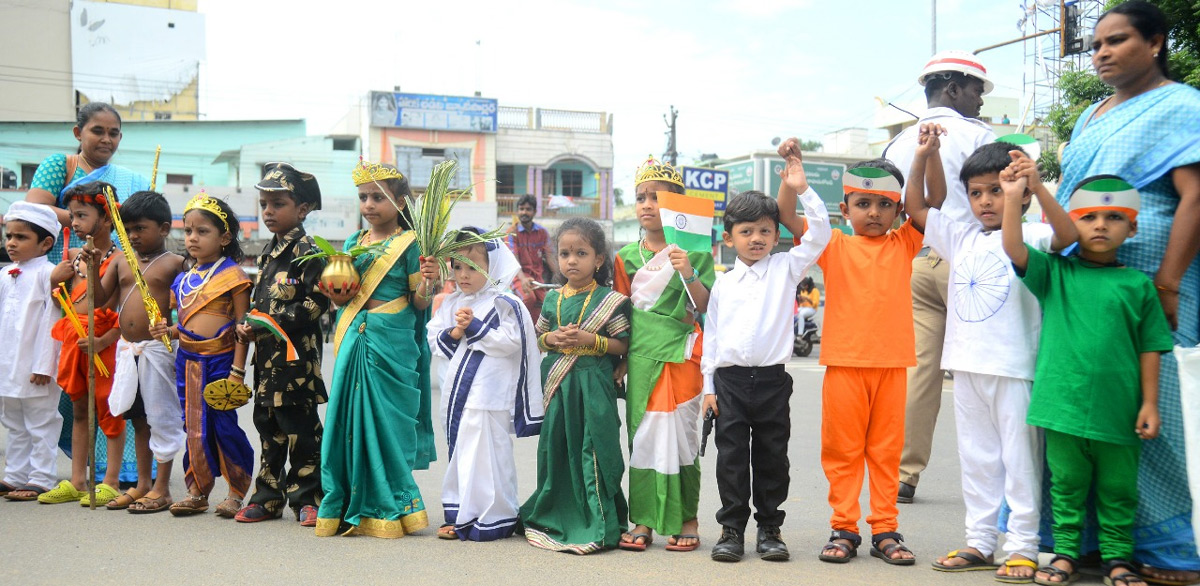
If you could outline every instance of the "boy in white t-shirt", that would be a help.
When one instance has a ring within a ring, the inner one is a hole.
[[[950,263],[947,325],[941,368],[954,372],[954,398],[964,502],[966,509],[966,547],[952,552],[932,563],[935,570],[950,572],[997,569],[998,582],[1029,582],[1036,569],[1042,466],[1041,435],[1037,428],[1026,424],[1040,328],[1040,307],[1031,293],[1020,284],[1004,252],[1000,232],[1005,200],[999,174],[1012,164],[1040,200],[1053,199],[1041,182],[1033,162],[1017,147],[1003,143],[989,143],[979,148],[964,162],[959,179],[963,181],[976,222],[955,221],[937,209],[945,195],[945,179],[937,152],[942,128],[936,125],[922,125],[911,177],[926,176],[926,181],[909,180],[905,206],[915,225],[924,227],[926,245]],[[1023,230],[1024,241],[1038,250],[1060,250],[1072,243],[1056,241],[1055,233],[1069,233],[1041,223],[1026,223]],[[1003,502],[1011,508],[1004,548],[1009,557],[1002,567],[993,560],[998,538],[997,519]],[[1051,223],[1071,225],[1070,217],[1058,207],[1047,217]],[[1025,211],[1032,196],[1027,192],[1022,200]],[[931,190],[928,196],[923,193],[927,181]]]

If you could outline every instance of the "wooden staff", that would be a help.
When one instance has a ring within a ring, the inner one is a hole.
[[[87,473],[88,475],[86,484],[89,492],[90,509],[94,511],[96,507],[95,490],[95,443],[96,427],[95,380],[96,374],[95,361],[97,357],[95,346],[95,287],[99,278],[97,265],[93,259],[87,265],[87,291],[86,295],[87,307],[88,373],[87,377],[89,430],[88,435]],[[89,248],[94,248],[93,239],[89,236],[86,243]]]

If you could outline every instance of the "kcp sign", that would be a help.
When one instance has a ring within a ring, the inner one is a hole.
[[[681,170],[684,180],[685,191],[687,195],[715,201],[715,210],[719,212],[724,210],[729,187],[729,171],[706,168],[687,167],[683,166]]]

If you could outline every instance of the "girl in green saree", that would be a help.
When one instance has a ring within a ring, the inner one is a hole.
[[[545,411],[538,448],[537,488],[519,511],[529,544],[545,549],[583,554],[616,547],[627,522],[627,506],[621,487],[624,463],[620,445],[620,418],[617,410],[614,368],[618,356],[627,351],[629,330],[628,298],[607,287],[612,274],[604,235],[599,225],[590,219],[574,218],[564,223],[556,235],[559,268],[567,284],[546,296],[536,327],[539,347],[548,353],[542,363]]]
[[[426,468],[435,459],[429,372],[430,356],[425,329],[436,284],[423,276],[420,255],[403,209],[405,196],[410,194],[407,181],[393,166],[364,163],[353,174],[359,192],[360,212],[371,227],[351,235],[344,248],[383,242],[385,253],[360,255],[353,261],[361,279],[360,289],[350,295],[323,291],[339,308],[335,332],[335,361],[322,446],[322,484],[325,494],[319,505],[316,536],[360,534],[385,538],[398,538],[428,526],[425,504],[411,471]],[[437,271],[432,262],[425,268]]]

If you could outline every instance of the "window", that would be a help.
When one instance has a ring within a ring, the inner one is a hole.
[[[169,172],[166,176],[165,183],[170,184],[189,185],[193,183],[193,175],[189,174],[171,174]]]
[[[350,151],[352,152],[357,150],[357,138],[334,138],[332,141],[332,150],[337,151]]]
[[[560,194],[557,190],[557,170],[553,169],[545,169],[543,172],[542,183],[543,181],[543,195],[551,195]]]
[[[514,188],[515,186],[515,168],[511,165],[497,165],[496,172],[497,185],[496,190],[497,194],[510,195],[515,194]]]
[[[159,111],[154,113],[154,120],[172,120],[172,112],[167,112]]]
[[[583,172],[580,170],[561,170],[560,173],[562,185],[559,194],[572,197],[578,197],[583,195]]]
[[[32,181],[36,173],[38,166],[37,164],[21,164],[21,189],[29,189],[32,183]]]
[[[396,146],[394,150],[396,168],[407,177],[412,188],[422,190],[428,186],[428,182],[433,169],[436,165],[446,160],[457,160],[459,164],[455,176],[451,181],[449,187],[453,189],[465,189],[471,186],[471,170],[472,152],[470,148],[449,148],[443,149],[406,146]]]

